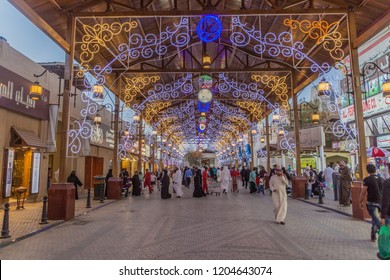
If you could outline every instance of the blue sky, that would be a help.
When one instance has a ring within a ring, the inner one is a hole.
[[[36,62],[52,62],[56,61],[60,62],[64,62],[65,52],[40,30],[6,0],[0,0],[0,36],[6,38],[9,44],[14,48]]]

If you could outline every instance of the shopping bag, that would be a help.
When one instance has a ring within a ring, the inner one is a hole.
[[[380,255],[383,259],[390,259],[390,227],[385,225],[384,225],[382,226],[381,226],[378,239],[378,247]]]

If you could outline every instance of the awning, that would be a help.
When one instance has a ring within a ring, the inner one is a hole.
[[[13,126],[11,128],[11,146],[23,147],[27,146],[28,147],[32,147],[47,148],[47,145],[44,143],[42,141],[36,133],[32,131],[20,129]]]

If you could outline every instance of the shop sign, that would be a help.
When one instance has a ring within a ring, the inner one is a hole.
[[[311,167],[316,168],[316,158],[312,157],[308,158],[301,158],[301,168],[303,169],[307,166],[313,166]]]
[[[309,128],[305,129],[301,129],[299,130],[300,138],[300,144],[301,148],[309,149],[313,149],[320,146],[325,146],[325,135],[324,130],[322,126],[318,126],[318,127]],[[287,136],[291,140],[289,141],[295,142],[295,135],[296,134],[292,133]],[[282,138],[278,137],[278,143],[277,147],[280,151],[280,142]]]
[[[43,95],[46,100],[36,101],[32,100],[29,95],[29,88],[33,83],[30,81],[1,66],[0,67],[0,107],[13,111],[35,118],[45,120],[49,120],[49,105],[48,101],[50,92],[43,88]]]
[[[33,153],[33,162],[32,169],[31,188],[30,193],[33,194],[38,193],[39,191],[39,182],[40,166],[40,162],[41,154],[39,153]]]
[[[7,151],[6,149],[7,160],[7,164],[5,180],[5,188],[4,197],[10,197],[11,195],[12,186],[13,174],[14,153],[14,150],[12,149],[8,149]]]
[[[102,124],[98,126],[92,124],[92,134],[90,140],[90,144],[107,148],[112,149],[114,148],[114,136],[115,134],[113,129],[109,126]]]
[[[377,147],[383,148],[386,147],[390,147],[390,135],[381,135],[383,136],[378,136],[377,139]]]
[[[363,115],[365,118],[377,114],[385,112],[389,110],[390,100],[390,98],[383,98],[382,94],[380,94],[366,99],[362,101],[363,109]],[[349,122],[354,121],[355,118],[354,113],[354,105],[352,105],[345,108],[341,109],[341,121],[344,122]]]

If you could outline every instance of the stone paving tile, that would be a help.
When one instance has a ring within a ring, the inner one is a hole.
[[[41,220],[43,204],[42,200],[38,202],[25,202],[24,206],[25,209],[16,210],[16,203],[12,202],[11,203],[9,214],[9,229],[11,237],[4,239],[0,239],[0,248],[3,246],[13,242],[18,239],[23,237],[29,234],[40,231],[52,226],[60,224],[64,222],[64,220],[48,220],[49,224],[38,224]],[[91,208],[85,208],[87,199],[86,193],[79,192],[79,200],[76,200],[75,205],[75,216],[83,215],[94,209],[103,205],[96,200],[91,199]],[[1,211],[0,220],[0,225],[3,225],[4,215],[4,211]],[[106,203],[114,202],[111,200],[105,200],[105,204]],[[4,204],[2,204],[0,209],[4,209]],[[93,192],[91,195],[93,196]]]
[[[195,199],[191,197],[192,190],[184,189],[185,195],[182,199],[160,200],[159,193],[147,194],[141,197],[124,199],[97,210],[78,216],[73,220],[62,223],[48,230],[2,248],[0,252],[0,259],[161,259],[315,259],[376,259],[377,244],[369,241],[370,224],[331,211],[319,212],[317,206],[289,198],[286,225],[276,224],[273,220],[272,202],[270,195],[252,195],[242,188],[239,193]]]

